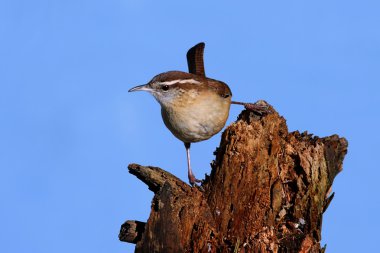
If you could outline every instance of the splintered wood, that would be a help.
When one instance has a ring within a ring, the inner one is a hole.
[[[331,187],[335,176],[341,171],[348,144],[346,140],[336,135],[320,138],[307,133],[288,132],[285,119],[270,107],[272,113],[265,115],[258,115],[247,110],[243,111],[236,122],[231,125],[223,132],[220,145],[215,152],[216,157],[212,164],[211,174],[203,181],[202,188],[190,186],[169,173],[159,168],[134,164],[129,165],[130,172],[146,183],[155,194],[152,203],[151,213],[140,236],[133,235],[127,236],[129,230],[124,228],[119,237],[136,244],[135,252],[323,252],[320,243],[321,237],[322,215],[332,200]]]

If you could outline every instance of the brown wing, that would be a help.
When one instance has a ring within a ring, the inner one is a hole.
[[[205,45],[205,43],[201,42],[196,45],[188,50],[187,54],[187,58],[189,73],[205,77],[205,72],[204,65],[203,56]]]
[[[232,96],[232,93],[229,87],[226,83],[216,80],[208,78],[207,79],[208,86],[215,90],[221,97],[227,98]]]

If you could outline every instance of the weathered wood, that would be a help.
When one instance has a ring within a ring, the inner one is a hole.
[[[150,190],[156,193],[163,187],[166,182],[172,185],[172,187],[181,187],[188,191],[191,187],[187,184],[168,172],[160,168],[151,166],[143,166],[136,164],[130,164],[128,167],[130,173],[138,178],[146,184]]]
[[[119,240],[122,241],[136,244],[139,240],[140,241],[145,229],[145,222],[143,222],[132,220],[127,220],[121,227],[119,235]]]
[[[335,135],[323,138],[296,131],[289,134],[284,118],[271,108],[269,109],[274,112],[267,115],[258,115],[246,110],[240,114],[238,120],[224,131],[219,148],[215,151],[216,157],[212,164],[212,172],[202,184],[204,191],[191,187],[169,173],[161,169],[133,164],[129,166],[130,172],[146,183],[155,194],[152,204],[151,213],[141,238],[137,243],[135,252],[323,252],[320,245],[321,235],[322,215],[335,195],[329,193],[335,176],[342,170],[342,164],[348,145],[346,140]]]

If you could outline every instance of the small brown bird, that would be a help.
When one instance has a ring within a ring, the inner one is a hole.
[[[161,106],[161,115],[166,126],[172,133],[176,137],[184,142],[187,154],[188,176],[191,185],[201,181],[195,178],[191,168],[190,159],[190,147],[191,143],[206,140],[219,132],[224,126],[228,117],[231,103],[246,105],[248,104],[231,101],[232,94],[228,85],[223,82],[206,77],[204,67],[203,59],[204,43],[199,43],[190,49],[187,54],[189,73],[178,71],[171,71],[162,73],[157,75],[145,85],[136,86],[128,91],[147,91],[152,94]]]

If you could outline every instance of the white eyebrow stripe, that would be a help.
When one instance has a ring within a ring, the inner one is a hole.
[[[193,79],[177,79],[179,80],[174,80],[170,81],[162,82],[159,84],[166,85],[172,85],[176,83],[187,83],[198,84],[202,83],[198,81]]]

